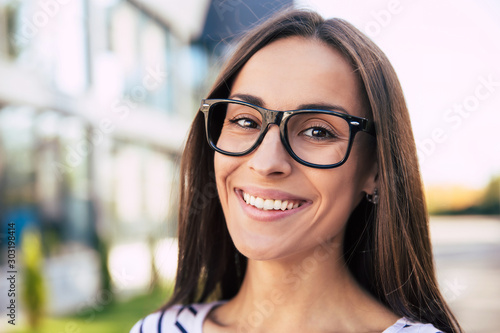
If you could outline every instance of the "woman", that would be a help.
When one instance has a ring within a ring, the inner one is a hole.
[[[396,74],[385,56],[372,42],[350,24],[338,19],[324,20],[316,13],[294,10],[276,16],[248,33],[226,65],[193,123],[182,160],[181,192],[179,222],[179,263],[174,294],[162,310],[138,322],[132,332],[458,332],[460,328],[439,292],[434,273],[426,210],[409,116]]]

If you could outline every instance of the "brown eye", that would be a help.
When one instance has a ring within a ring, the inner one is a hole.
[[[329,139],[335,137],[335,135],[326,129],[325,128],[317,127],[312,127],[308,129],[307,129],[302,132],[302,134],[308,137],[315,139]]]
[[[241,118],[237,119],[231,120],[231,123],[236,124],[241,127],[243,128],[250,129],[254,129],[258,128],[258,124],[254,121],[248,118]]]

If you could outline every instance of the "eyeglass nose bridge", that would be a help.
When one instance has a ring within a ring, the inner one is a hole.
[[[266,125],[266,129],[270,124],[275,124],[279,127],[283,118],[283,111],[277,111],[265,109],[261,109],[261,112],[263,116],[263,123]]]
[[[255,145],[254,150],[262,142],[270,127],[270,125],[275,124],[280,130],[280,137],[283,142],[283,138],[281,134],[281,124],[283,120],[284,111],[278,111],[261,108],[260,112],[262,115],[262,131]]]

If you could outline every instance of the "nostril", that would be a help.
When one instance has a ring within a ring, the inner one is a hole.
[[[263,146],[262,149],[258,149],[249,156],[248,165],[252,170],[259,174],[263,176],[281,176],[289,174],[292,170],[290,156],[286,152],[283,147],[276,149],[266,149],[266,146]]]

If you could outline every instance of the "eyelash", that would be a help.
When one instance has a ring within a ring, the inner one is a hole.
[[[246,120],[251,122],[257,126],[255,127],[259,127],[259,124],[254,120],[248,117],[244,116],[237,116],[237,117],[230,120],[228,121],[232,124],[235,124],[241,127],[241,128],[248,129],[253,129],[251,128],[242,126],[237,123],[242,120]]]
[[[330,138],[337,138],[338,136],[339,135],[335,134],[333,130],[323,124],[313,124],[309,126],[304,130],[299,133],[303,133],[307,131],[315,129],[319,129],[324,130],[327,134],[329,139]],[[316,140],[324,140],[328,138],[321,138],[313,136],[307,136],[310,138]]]

